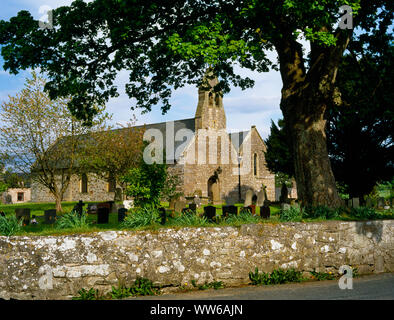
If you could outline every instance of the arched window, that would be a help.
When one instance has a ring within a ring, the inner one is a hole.
[[[116,180],[113,176],[113,175],[110,174],[108,180],[108,192],[115,192],[116,186]]]
[[[256,152],[254,155],[253,164],[254,171],[252,172],[254,172],[254,176],[257,176],[257,170],[258,166],[257,161],[258,161]]]
[[[80,188],[81,193],[87,193],[88,191],[88,178],[86,173],[84,173],[81,175]]]

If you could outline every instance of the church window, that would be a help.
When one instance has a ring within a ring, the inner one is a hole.
[[[258,166],[257,164],[258,158],[257,160],[257,155],[255,152],[253,162],[254,173],[254,176],[257,176],[257,170]]]
[[[86,175],[85,173],[81,175],[80,187],[81,193],[87,193],[88,191],[88,180],[87,173]]]

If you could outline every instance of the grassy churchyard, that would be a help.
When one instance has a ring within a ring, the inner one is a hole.
[[[55,224],[44,224],[44,210],[55,209],[55,203],[30,203],[6,205],[0,205],[0,211],[4,212],[6,218],[10,221],[15,215],[15,208],[30,208],[31,216],[36,215],[37,224],[22,225],[14,230],[11,235],[50,235],[94,232],[108,230],[155,230],[162,228],[199,227],[230,226],[238,226],[248,223],[279,223],[291,221],[296,222],[316,222],[328,220],[341,220],[345,221],[375,219],[394,219],[393,210],[383,210],[361,207],[357,209],[344,208],[334,211],[323,207],[312,213],[301,212],[299,209],[292,207],[281,212],[279,204],[270,204],[270,216],[267,220],[260,217],[260,208],[256,207],[255,215],[248,213],[241,213],[243,204],[236,204],[239,213],[236,217],[224,218],[222,214],[222,205],[216,205],[216,221],[209,221],[203,217],[204,211],[203,206],[198,207],[195,215],[190,215],[172,212],[168,207],[168,202],[162,202],[161,206],[166,209],[166,220],[164,224],[160,223],[160,217],[157,209],[145,209],[141,212],[140,208],[132,209],[128,211],[124,222],[118,222],[118,213],[109,213],[108,223],[97,223],[97,214],[85,214],[88,202],[84,203],[82,218],[74,218],[78,215],[71,216],[74,221],[69,225],[63,223],[70,220],[70,214],[77,202],[62,202],[63,213],[58,215]],[[3,230],[1,225],[5,220],[0,223],[0,234],[7,235]]]

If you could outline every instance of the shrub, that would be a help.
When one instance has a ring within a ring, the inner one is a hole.
[[[285,210],[281,210],[279,213],[279,220],[282,221],[300,221],[302,217],[302,214],[300,209],[296,207],[290,207],[290,208]]]
[[[154,285],[152,281],[146,278],[142,278],[138,277],[132,287],[130,287],[130,291],[133,296],[135,296],[156,295],[160,293],[160,288]]]
[[[257,266],[254,273],[249,271],[249,278],[252,282],[253,285],[263,285],[282,284],[292,282],[299,282],[303,280],[301,271],[297,271],[293,268],[286,270],[280,268],[272,271],[271,273],[259,272]]]
[[[82,289],[78,291],[79,296],[72,297],[72,300],[98,300],[103,297],[99,294],[99,290],[97,289],[92,288],[88,290],[87,290],[83,288]]]
[[[317,272],[314,270],[310,272],[313,278],[319,281],[327,280],[331,280],[335,279],[335,275],[331,273]]]
[[[66,229],[85,228],[90,226],[90,225],[87,220],[87,214],[83,212],[80,216],[77,211],[73,210],[67,213],[66,213],[59,218],[56,222],[56,228],[61,229]]]
[[[6,236],[11,236],[22,230],[22,227],[23,221],[21,218],[18,222],[18,219],[14,216],[1,216],[0,214],[0,234]]]
[[[261,219],[257,216],[253,215],[250,211],[246,210],[240,210],[242,211],[238,214],[240,215],[230,215],[224,220],[228,223],[231,224],[235,224],[254,223],[258,223],[260,220]]]
[[[160,222],[160,214],[157,208],[152,205],[148,205],[138,208],[132,209],[130,213],[128,213],[121,225],[124,228],[136,228],[148,226],[156,224]]]
[[[324,206],[318,206],[314,207],[310,206],[305,208],[303,211],[302,216],[303,218],[318,219],[333,219],[338,217],[339,215],[340,209],[334,209],[323,205]]]
[[[350,212],[350,215],[356,218],[361,219],[370,220],[379,218],[379,214],[372,208],[366,207],[360,207],[358,208],[352,208]]]
[[[198,215],[196,214],[185,213],[180,216],[175,218],[172,222],[176,225],[183,226],[204,226],[208,224],[208,222],[206,218]]]

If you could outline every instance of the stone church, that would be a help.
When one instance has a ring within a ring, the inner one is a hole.
[[[275,175],[267,170],[264,154],[266,147],[264,142],[255,126],[251,126],[249,130],[238,132],[228,132],[226,128],[226,117],[222,95],[214,92],[212,88],[217,84],[217,79],[208,80],[211,89],[205,89],[201,86],[198,90],[198,103],[194,118],[167,122],[144,125],[145,131],[145,140],[152,141],[150,136],[155,136],[154,142],[163,142],[169,171],[178,175],[181,181],[178,187],[186,199],[191,200],[196,194],[200,197],[203,203],[224,204],[232,204],[244,199],[247,191],[252,190],[255,196],[264,186],[268,200],[275,201]],[[103,181],[94,174],[85,174],[80,176],[76,175],[72,177],[69,187],[64,196],[64,201],[109,201],[114,199],[116,186],[109,181]],[[36,182],[32,182],[31,198],[32,202],[50,202],[54,200],[49,192]]]

